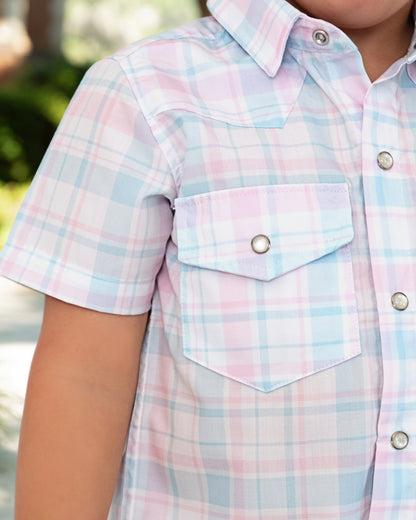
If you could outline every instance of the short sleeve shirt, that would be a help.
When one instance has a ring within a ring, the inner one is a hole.
[[[416,70],[414,45],[374,83],[370,83],[357,48],[344,33],[329,23],[308,17],[283,0],[210,0],[211,16],[132,45],[92,66],[78,89],[40,167],[0,257],[1,274],[70,303],[107,313],[136,314],[151,312],[142,352],[137,393],[115,503],[117,520],[408,520],[416,518]]]

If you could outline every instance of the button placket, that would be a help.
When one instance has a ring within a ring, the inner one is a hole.
[[[414,495],[416,480],[413,470],[416,459],[416,452],[412,443],[416,408],[410,396],[414,393],[416,387],[414,349],[416,334],[413,318],[404,313],[413,312],[411,294],[404,294],[410,287],[405,272],[413,268],[414,259],[403,251],[411,251],[413,234],[406,232],[412,229],[412,211],[407,211],[413,194],[400,198],[408,189],[408,176],[401,173],[411,170],[402,139],[409,134],[401,127],[399,97],[395,95],[397,82],[392,80],[373,84],[369,90],[363,106],[362,140],[362,171],[365,212],[367,217],[370,259],[372,269],[380,333],[380,360],[383,372],[383,378],[378,425],[378,442],[374,461],[373,490],[374,507],[369,516],[373,520],[379,515],[374,504],[381,504],[387,489],[394,489],[396,479],[408,480],[407,487],[413,492],[403,492],[403,496]],[[391,457],[394,471],[384,463]],[[377,116],[384,110],[384,119]],[[403,211],[394,211],[398,207],[403,207]],[[390,291],[385,292],[386,287],[390,287]],[[395,170],[401,174],[395,176]]]

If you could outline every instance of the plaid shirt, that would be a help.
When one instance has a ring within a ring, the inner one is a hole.
[[[283,0],[213,0],[209,3],[213,16],[135,44],[93,66],[76,93],[25,200],[1,257],[2,274],[62,300],[101,311],[126,315],[152,311],[142,353],[138,390],[116,500],[116,515],[119,520],[403,520],[416,518],[416,69],[414,48],[371,85],[356,46],[335,26],[303,15]]]

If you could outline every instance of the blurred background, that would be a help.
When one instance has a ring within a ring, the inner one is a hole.
[[[3,247],[12,223],[26,191],[68,103],[87,68],[95,61],[132,42],[208,14],[204,0],[0,0],[0,249]],[[40,326],[43,307],[43,296],[12,283],[0,277],[0,520],[13,520],[14,482],[19,429],[28,372]]]

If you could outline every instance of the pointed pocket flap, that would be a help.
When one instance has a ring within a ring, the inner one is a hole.
[[[175,199],[176,213],[175,217],[178,246],[178,258],[182,263],[268,281],[330,253],[352,241],[354,235],[347,183],[330,184],[290,184],[229,189]]]

